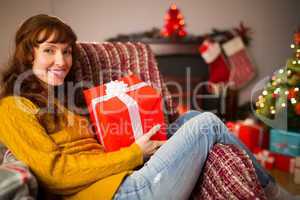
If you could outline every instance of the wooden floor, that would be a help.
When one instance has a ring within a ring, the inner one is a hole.
[[[294,194],[300,195],[300,184],[295,184],[293,179],[293,175],[289,173],[288,173],[275,169],[269,171],[271,174],[281,186],[291,193]]]

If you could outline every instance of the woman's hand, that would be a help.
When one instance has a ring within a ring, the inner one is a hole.
[[[141,148],[143,155],[144,161],[148,159],[156,152],[158,148],[166,142],[167,141],[160,141],[150,140],[151,137],[160,129],[160,125],[155,125],[157,126],[152,127],[149,132],[145,134],[136,140],[135,143]]]

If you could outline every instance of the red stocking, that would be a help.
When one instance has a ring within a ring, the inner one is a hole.
[[[208,91],[212,93],[219,93],[223,86],[223,84],[228,82],[229,76],[230,73],[229,68],[224,56],[221,52],[221,49],[219,44],[218,43],[214,43],[208,40],[205,40],[201,45],[199,48],[200,53],[205,61],[209,66],[209,70],[210,76],[208,80],[211,84],[207,87]]]
[[[236,89],[240,89],[241,88],[245,85],[254,77],[255,73],[255,71],[252,63],[246,50],[242,40],[240,37],[235,37],[235,38],[227,42],[222,46],[228,58],[229,62],[231,66],[231,70],[229,79],[231,87]]]
[[[209,66],[209,71],[210,75],[209,80],[212,83],[221,83],[221,82],[225,83],[228,81],[229,77],[229,68],[224,56],[221,52],[221,49],[219,44],[218,43],[214,43],[208,40],[205,40],[201,45],[199,48],[200,53],[205,61]]]

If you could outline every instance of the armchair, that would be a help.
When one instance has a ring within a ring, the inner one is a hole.
[[[159,71],[153,52],[148,45],[142,43],[122,42],[105,42],[101,44],[97,43],[78,43],[79,58],[74,67],[74,77],[76,82],[91,81],[96,85],[104,83],[108,81],[118,79],[129,70],[138,75],[143,80],[150,83],[154,87],[161,91],[163,98],[164,96],[166,118],[169,123],[176,119],[179,115],[177,111],[176,107]],[[255,199],[256,196],[260,199],[265,199],[263,190],[258,181],[254,168],[250,159],[243,151],[232,145],[226,145],[216,144],[208,158],[203,173],[200,178],[190,199]],[[83,100],[78,103],[84,105]]]

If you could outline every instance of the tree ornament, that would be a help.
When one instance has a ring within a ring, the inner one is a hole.
[[[294,110],[297,115],[300,115],[300,103],[298,103],[295,105],[295,109]]]
[[[296,45],[300,45],[300,30],[298,31],[294,34],[294,44]]]
[[[293,74],[287,81],[289,84],[290,85],[294,86],[298,84],[299,82],[300,84],[300,79],[299,75],[295,74]]]
[[[287,91],[289,91],[288,96],[289,101],[290,99],[298,97],[297,96],[297,90],[296,92],[294,88],[292,88]]]
[[[275,100],[279,95],[277,93],[273,93],[272,96]]]
[[[290,100],[292,104],[298,103],[297,102],[297,100],[295,98],[291,98]]]

